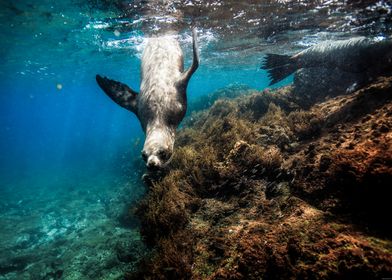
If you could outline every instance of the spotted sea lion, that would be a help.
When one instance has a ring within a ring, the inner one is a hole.
[[[185,115],[187,107],[187,96],[186,91],[189,80],[199,65],[199,57],[196,34],[196,30],[192,29],[193,45],[193,62],[189,69],[184,72],[184,65],[183,53],[178,42],[175,38],[168,36],[162,36],[149,39],[142,55],[141,72],[141,80],[140,93],[138,93],[123,83],[106,78],[99,75],[96,76],[97,83],[110,98],[119,105],[135,114],[138,118],[145,133],[146,137],[142,153],[142,157],[146,162],[147,168],[151,170],[160,169],[168,162],[172,155],[175,138],[176,129]]]
[[[311,47],[292,56],[286,55],[270,54],[266,54],[263,64],[260,68],[266,70],[270,79],[270,85],[277,83],[296,71],[301,68],[321,67],[335,69],[346,72],[353,73],[362,73],[366,76],[377,75],[386,71],[392,70],[392,40],[386,40],[378,41],[363,37],[350,38],[352,39],[333,41],[326,41]]]

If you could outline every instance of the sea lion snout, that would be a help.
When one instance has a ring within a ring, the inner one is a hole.
[[[162,165],[161,162],[157,156],[153,155],[151,156],[147,159],[146,165],[148,169],[159,169],[161,166]]]
[[[160,148],[158,149],[157,149],[153,152],[149,152],[145,150],[143,150],[142,155],[143,160],[146,162],[146,165],[148,169],[153,170],[163,168],[166,163],[170,160],[172,155],[172,151],[170,149],[166,148]]]

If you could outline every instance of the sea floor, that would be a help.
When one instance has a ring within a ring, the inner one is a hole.
[[[136,186],[137,182],[131,182],[125,178],[119,178],[108,174],[93,177],[89,176],[74,178],[68,176],[46,179],[41,176],[37,178],[26,178],[24,184],[21,180],[17,185],[11,185],[0,192],[0,279],[120,279],[125,272],[132,271],[133,265],[146,251],[140,237],[137,224],[129,210],[129,205],[143,193],[143,188]]]

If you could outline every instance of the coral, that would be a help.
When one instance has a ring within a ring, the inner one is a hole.
[[[145,240],[154,247],[153,253],[143,261],[137,274],[131,275],[135,279],[342,279],[361,278],[374,279],[392,276],[392,248],[390,223],[386,222],[392,175],[392,139],[391,135],[392,111],[391,89],[392,81],[391,77],[383,78],[355,92],[329,98],[319,93],[316,104],[310,105],[308,97],[294,96],[290,86],[273,91],[253,92],[240,98],[216,100],[209,109],[191,114],[178,136],[170,170],[163,178],[154,182],[138,211]]]

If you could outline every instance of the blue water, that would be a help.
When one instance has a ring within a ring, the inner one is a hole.
[[[113,103],[96,84],[95,75],[100,74],[123,82],[138,90],[140,83],[140,58],[146,37],[169,26],[179,31],[178,37],[185,54],[185,64],[189,66],[191,58],[190,22],[194,20],[198,28],[201,57],[201,64],[188,87],[189,107],[198,97],[233,84],[243,84],[258,90],[266,88],[269,82],[265,72],[260,69],[263,53],[269,51],[289,53],[300,50],[321,40],[344,36],[352,32],[382,36],[389,35],[390,29],[382,18],[364,26],[358,26],[347,15],[363,16],[353,10],[342,8],[344,4],[338,1],[333,5],[299,4],[293,0],[290,17],[286,13],[290,7],[289,1],[271,1],[267,4],[249,4],[245,1],[229,1],[224,5],[211,1],[219,9],[202,9],[206,3],[185,1],[176,8],[183,11],[183,17],[173,21],[171,8],[168,12],[153,1],[145,1],[151,6],[139,1],[113,1],[111,6],[108,1],[11,1],[1,0],[0,6],[0,164],[0,279],[116,279],[125,271],[129,270],[132,263],[119,260],[113,248],[123,247],[132,252],[133,241],[144,252],[138,231],[138,223],[126,214],[129,207],[142,197],[145,190],[140,179],[144,169],[140,154],[144,136],[135,116]],[[325,9],[332,11],[327,27]],[[292,83],[290,77],[274,87]],[[383,2],[381,6],[388,10],[386,17],[390,16],[390,7]],[[200,14],[191,9],[202,5]],[[312,21],[309,10],[315,15]]]
[[[74,67],[72,63],[64,66],[64,72],[56,73],[56,78],[37,79],[37,74],[22,74],[3,70],[0,87],[1,93],[1,109],[0,127],[2,136],[0,142],[2,149],[0,166],[1,180],[8,180],[17,179],[21,176],[34,176],[35,171],[49,168],[54,174],[76,168],[86,170],[112,168],[117,158],[122,156],[125,152],[130,153],[129,160],[139,159],[141,143],[134,143],[138,139],[144,138],[140,126],[135,116],[113,103],[102,91],[95,82],[95,73],[103,73],[112,78],[121,80],[135,88],[139,88],[139,60],[124,56],[124,61],[118,65],[108,59],[107,63],[113,67],[99,65],[79,79],[73,75]],[[232,68],[224,71],[211,69],[202,64],[200,68],[189,85],[188,92],[190,102],[200,96],[234,83],[245,84],[251,87],[261,89],[267,85],[267,80],[263,79],[257,69],[243,70]],[[129,74],[125,69],[136,69]],[[62,89],[57,89],[57,85],[61,85]]]

